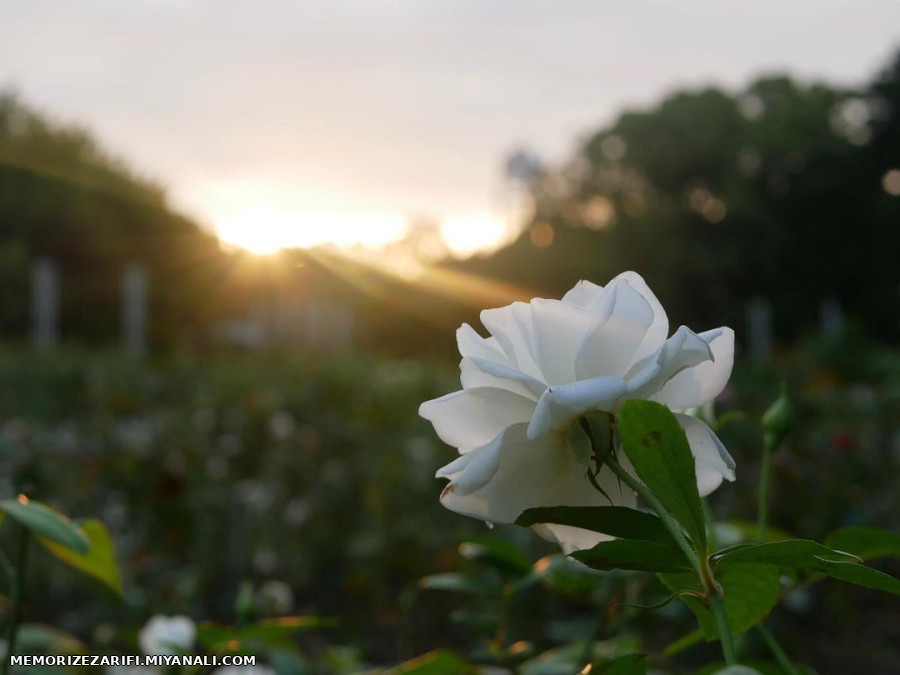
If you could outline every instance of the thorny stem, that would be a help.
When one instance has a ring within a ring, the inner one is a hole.
[[[679,526],[656,496],[645,486],[629,474],[618,462],[614,457],[610,456],[606,463],[610,468],[626,485],[637,493],[653,508],[698,575],[705,582],[705,576],[698,557]]]
[[[725,660],[728,665],[735,665],[737,661],[733,640],[722,600],[723,592],[721,585],[715,580],[713,572],[706,557],[701,561],[679,525],[653,492],[620,465],[613,451],[606,457],[605,463],[619,479],[643,498],[654,510],[698,575],[705,592],[705,597],[714,616]],[[614,426],[610,424],[610,439],[612,443],[614,432]]]
[[[764,435],[763,444],[763,452],[760,477],[757,528],[757,540],[761,543],[765,543],[769,506],[769,499],[772,456],[776,446],[775,442]],[[757,628],[777,662],[788,675],[800,675],[798,671],[782,648],[773,634],[763,624],[759,624]],[[781,594],[781,598],[809,584],[812,580],[808,580],[789,589]]]
[[[730,666],[738,663],[731,633],[727,618],[723,601],[720,595],[714,593],[709,596],[709,604],[715,619],[726,664]]]

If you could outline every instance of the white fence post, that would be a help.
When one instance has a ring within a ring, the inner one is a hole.
[[[843,309],[839,301],[834,297],[828,297],[823,299],[820,305],[820,325],[822,333],[827,340],[836,341],[841,337],[844,331],[844,314]]]
[[[148,283],[146,274],[140,263],[130,262],[124,267],[122,293],[122,323],[124,346],[126,351],[133,356],[141,356],[146,352],[147,342],[147,297]]]
[[[749,345],[749,351],[752,358],[758,361],[765,361],[770,358],[772,350],[772,309],[771,302],[764,298],[753,298],[747,308],[747,314]]]
[[[55,262],[48,258],[42,257],[33,262],[31,268],[31,302],[32,336],[33,344],[40,349],[49,349],[55,347],[58,341],[59,289],[59,274]]]

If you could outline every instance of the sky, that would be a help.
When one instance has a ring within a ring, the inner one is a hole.
[[[751,3],[713,1],[497,0],[314,0],[3,0],[0,4],[0,87],[14,88],[30,105],[93,131],[107,149],[167,187],[172,203],[234,242],[262,251],[288,244],[383,244],[401,236],[409,220],[427,219],[442,225],[445,242],[459,255],[498,244],[515,229],[510,220],[515,197],[503,175],[504,158],[515,148],[528,148],[550,163],[561,161],[588,135],[626,108],[647,107],[675,88],[717,85],[738,89],[759,74],[778,72],[840,84],[857,84],[871,77],[900,45],[900,3],[895,0],[761,0]]]

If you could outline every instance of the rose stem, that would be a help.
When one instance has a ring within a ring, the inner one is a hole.
[[[721,587],[716,583],[707,560],[703,566],[697,555],[686,538],[680,527],[656,496],[645,486],[627,472],[611,454],[606,461],[606,465],[627,485],[644,499],[652,507],[675,540],[696,572],[707,593],[709,603],[715,619],[726,664],[733,665],[737,663],[732,636],[725,613],[721,595]]]

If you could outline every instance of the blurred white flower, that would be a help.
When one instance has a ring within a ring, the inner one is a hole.
[[[581,280],[562,300],[535,299],[481,312],[481,320],[492,336],[484,339],[466,323],[457,332],[463,390],[422,404],[419,413],[431,422],[440,438],[460,451],[460,457],[438,471],[437,476],[449,479],[440,500],[450,510],[491,522],[511,523],[526,509],[539,506],[587,506],[608,503],[585,477],[586,469],[567,448],[564,431],[571,422],[590,409],[615,413],[627,399],[645,399],[661,402],[676,412],[703,405],[716,397],[728,381],[733,363],[733,332],[726,327],[697,334],[682,325],[668,340],[668,318],[656,297],[638,274],[626,271],[604,287]],[[734,480],[734,462],[713,432],[701,420],[677,413],[696,460],[698,486],[702,495],[710,494],[724,479]],[[541,525],[534,528],[543,536],[559,543],[566,552],[592,547],[605,536],[567,526]],[[605,466],[596,478],[615,504],[635,507],[635,497]]]
[[[284,615],[290,612],[294,602],[294,595],[290,585],[277,580],[271,580],[263,583],[257,591],[253,601],[259,615],[275,617]]]
[[[299,498],[290,501],[285,504],[282,514],[283,521],[290,526],[296,527],[301,525],[307,521],[311,513],[311,509],[308,502]]]
[[[269,433],[273,439],[280,442],[288,439],[294,432],[296,428],[296,422],[293,416],[289,412],[283,411],[279,411],[272,415],[268,423]]]
[[[258,513],[266,511],[274,502],[276,498],[272,487],[265,482],[260,480],[248,480],[241,481],[234,486],[234,495],[237,501],[245,506],[253,512]]]
[[[276,552],[271,549],[264,548],[254,552],[252,559],[254,569],[261,574],[266,575],[273,573],[278,569],[280,562],[280,558]]]
[[[147,417],[136,417],[121,419],[112,430],[113,442],[130,452],[138,456],[143,456],[150,452],[151,447],[157,436],[157,429],[153,420]]]
[[[170,616],[156,615],[150,619],[140,632],[138,638],[139,644],[143,652],[147,655],[175,655],[179,649],[184,650],[190,649],[193,645],[196,633],[196,625],[190,618],[182,616]]]

